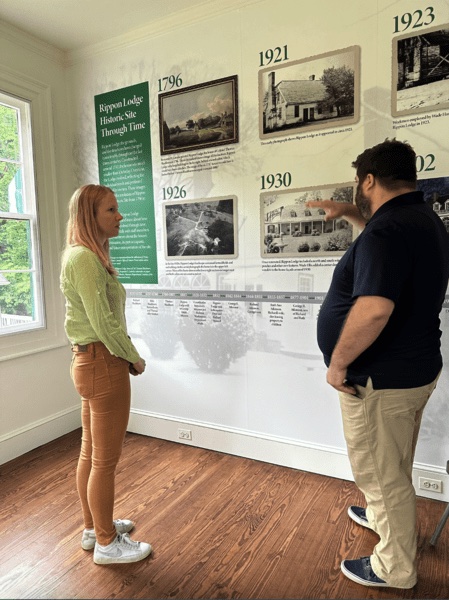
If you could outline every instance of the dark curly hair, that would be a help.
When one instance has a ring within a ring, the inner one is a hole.
[[[412,147],[406,142],[402,142],[395,139],[387,140],[371,148],[367,149],[359,155],[352,165],[356,170],[359,181],[362,182],[368,174],[372,174],[379,182],[384,187],[388,189],[394,189],[402,186],[406,183],[415,184],[417,179],[416,164],[416,154]]]

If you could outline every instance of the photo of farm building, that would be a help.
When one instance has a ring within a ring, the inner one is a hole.
[[[439,110],[449,107],[449,29],[440,29],[398,40],[393,43],[393,71],[394,75],[392,87],[392,114],[396,116],[417,113],[422,113],[427,110]]]
[[[280,196],[265,199],[262,255],[282,254],[286,256],[298,256],[298,253],[312,252],[321,254],[342,253],[347,249],[352,241],[353,233],[352,227],[346,219],[325,220],[325,211],[320,208],[310,208],[306,206],[306,202],[324,194],[320,192],[316,194],[308,192],[294,199],[292,203],[282,202],[288,198]],[[339,189],[339,199],[334,201],[352,201],[353,187]]]
[[[358,68],[360,49],[357,45],[349,48],[266,69],[259,73],[260,123],[260,137],[273,135],[288,134],[299,128],[324,128],[327,121],[332,121],[333,127],[358,121],[359,103],[359,75]]]
[[[234,143],[238,143],[238,120],[237,75],[165,93],[158,95],[161,154],[195,150],[203,148]]]
[[[445,225],[447,231],[449,232],[449,193],[441,197],[440,198],[436,192],[434,200],[432,205],[434,210],[442,220]]]
[[[190,119],[186,121],[184,126],[177,125],[169,128],[165,120],[163,123],[163,136],[164,150],[167,151],[184,148],[187,149],[193,149],[199,145],[211,144],[222,141],[232,140],[234,136],[234,114],[225,112],[220,115],[210,115],[196,120]]]
[[[338,112],[336,105],[324,106],[327,95],[326,88],[323,82],[315,79],[315,75],[311,75],[308,80],[290,81],[283,80],[275,85],[275,71],[269,73],[269,87],[267,108],[264,114],[264,125],[265,131],[275,130],[287,126],[296,126],[319,120],[338,117]]]
[[[398,90],[418,85],[421,85],[445,79],[449,77],[449,29],[432,32],[408,38],[398,41],[398,75],[397,88]]]
[[[442,177],[438,178],[433,178],[422,180],[418,180],[416,188],[424,193],[424,199],[427,204],[432,207],[435,212],[442,220],[448,232],[449,232],[449,177]]]

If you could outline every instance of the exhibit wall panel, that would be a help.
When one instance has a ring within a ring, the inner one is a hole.
[[[325,382],[326,371],[316,340],[316,320],[335,266],[357,233],[343,220],[326,224],[319,210],[309,211],[305,203],[311,199],[353,200],[355,174],[350,164],[363,149],[391,137],[409,141],[419,154],[420,180],[434,178],[441,198],[446,195],[448,154],[444,133],[449,123],[448,80],[436,61],[431,66],[439,75],[397,91],[400,75],[419,70],[414,64],[404,66],[404,48],[426,43],[435,55],[443,54],[449,27],[448,3],[436,0],[428,7],[408,1],[367,3],[347,0],[336,9],[333,0],[321,0],[303,9],[296,0],[282,0],[275,4],[262,0],[232,11],[132,43],[102,50],[98,47],[73,58],[70,70],[70,108],[74,127],[73,152],[75,185],[99,181],[94,96],[148,81],[150,98],[149,136],[151,140],[158,283],[128,284],[127,316],[130,334],[147,362],[147,372],[133,380],[131,430],[179,442],[179,428],[192,431],[188,443],[350,479],[337,395]],[[447,366],[425,415],[416,458],[419,469],[445,480],[444,466],[449,454],[446,394],[448,373]],[[448,360],[448,307],[442,313],[444,355]],[[115,107],[110,114],[132,129],[123,107]],[[398,44],[402,37],[420,34],[419,40]],[[444,219],[444,201],[439,214]]]

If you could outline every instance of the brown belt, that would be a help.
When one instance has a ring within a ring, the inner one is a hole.
[[[75,352],[88,352],[89,348],[89,344],[85,345],[79,344],[73,344],[72,347],[72,351]]]

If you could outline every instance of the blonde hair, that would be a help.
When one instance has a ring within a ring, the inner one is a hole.
[[[75,191],[70,200],[69,205],[69,219],[67,224],[66,237],[66,250],[70,247],[81,245],[86,247],[96,254],[105,268],[110,274],[117,275],[117,271],[112,265],[109,248],[109,239],[103,245],[99,243],[99,236],[98,227],[96,219],[98,208],[102,200],[107,194],[114,193],[110,188],[102,185],[89,184],[81,187]]]

